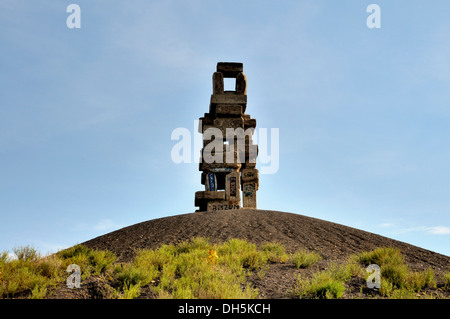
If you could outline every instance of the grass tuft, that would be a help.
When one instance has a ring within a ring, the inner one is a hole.
[[[307,268],[311,266],[315,263],[322,259],[322,258],[318,253],[314,252],[308,252],[305,250],[299,250],[294,253],[291,257],[291,259],[294,264],[297,268]]]
[[[436,288],[435,272],[430,268],[419,272],[411,272],[405,262],[404,258],[399,249],[390,247],[381,247],[369,252],[363,252],[355,258],[365,265],[372,263],[379,265],[381,269],[381,284],[380,293],[384,296],[395,299],[400,298],[416,298],[416,293],[425,288]]]
[[[285,246],[279,243],[274,242],[272,243],[266,243],[262,245],[261,245],[260,249],[264,252],[266,253],[268,261],[272,263],[286,263],[289,258],[288,254],[286,252]]]
[[[345,290],[345,286],[344,282],[337,279],[331,273],[326,271],[316,272],[318,273],[313,274],[312,278],[307,278],[302,275],[298,276],[294,292],[297,296],[301,298],[326,299],[333,299],[340,298],[343,294]]]

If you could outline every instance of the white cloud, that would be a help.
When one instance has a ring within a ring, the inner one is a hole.
[[[426,232],[428,233],[440,235],[449,235],[450,233],[450,227],[442,226],[437,226],[433,227],[425,227],[427,228]]]
[[[444,226],[428,226],[430,227],[424,226],[417,226],[419,227],[403,228],[398,229],[394,232],[397,234],[402,234],[412,232],[420,232],[435,235],[450,235],[450,227]]]

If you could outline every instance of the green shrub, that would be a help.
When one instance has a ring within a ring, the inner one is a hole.
[[[393,289],[388,297],[392,299],[418,299],[417,294],[414,290],[405,288],[402,288],[398,289]]]
[[[184,242],[177,246],[164,245],[153,252],[149,251],[142,253],[141,258],[146,263],[156,265],[160,271],[159,285],[153,288],[160,298],[181,298],[185,299],[194,298],[255,298],[258,291],[248,286],[242,289],[241,285],[245,285],[245,277],[242,272],[244,267],[255,269],[259,267],[266,261],[264,253],[257,253],[255,245],[239,240],[231,240],[217,247],[210,244],[206,239],[196,238],[189,242]],[[215,264],[208,258],[210,250],[218,251],[218,260]]]
[[[64,262],[64,266],[66,267],[70,264],[76,264],[80,267],[82,275],[82,279],[86,279],[88,277],[92,275],[97,275],[104,274],[112,270],[116,255],[109,251],[95,250],[80,244],[57,253],[57,256],[61,258]]]
[[[30,294],[30,298],[43,298],[47,293],[49,287],[54,287],[61,278],[62,271],[60,262],[55,258],[51,256],[41,257],[34,248],[27,247],[13,248],[18,259],[9,259],[5,253],[2,254],[0,266],[0,297],[13,297],[17,294],[22,293]]]
[[[409,268],[404,262],[404,258],[399,249],[391,247],[381,247],[369,252],[364,252],[360,254],[355,258],[366,266],[370,264],[376,264],[380,267],[382,280],[386,280],[390,282],[394,287],[399,288],[403,286],[409,272]]]
[[[133,264],[126,264],[124,265],[116,266],[113,273],[114,277],[118,280],[120,288],[124,288],[127,285],[137,285],[142,286],[146,285],[152,281],[158,275],[158,271],[153,267],[147,268],[136,266]]]
[[[407,265],[403,264],[385,264],[380,266],[381,270],[381,276],[382,280],[386,280],[390,282],[395,286],[393,287],[399,288],[403,287],[404,284],[409,272],[409,269]]]
[[[0,256],[0,266],[5,263],[9,261],[10,257],[9,259],[9,255],[7,251],[5,251],[1,253]]]
[[[420,292],[424,288],[436,288],[436,283],[434,271],[430,268],[423,271],[415,272],[410,272],[409,267],[405,264],[404,258],[399,249],[390,247],[378,248],[372,251],[359,254],[356,259],[366,265],[373,263],[379,265],[381,270],[381,286],[380,291],[381,295],[391,298],[417,298],[417,292]]]
[[[23,246],[25,247],[15,247],[14,246],[13,251],[19,261],[26,261],[24,262],[30,261],[34,261],[36,260],[40,257],[36,249],[32,247],[28,246]]]
[[[434,288],[436,287],[436,283],[435,279],[434,272],[430,267],[426,270],[421,272],[412,272],[407,275],[405,279],[405,281],[402,286],[406,288],[414,291],[417,292],[421,291],[424,287]]]
[[[41,285],[35,285],[33,289],[31,290],[31,294],[30,298],[33,299],[44,299],[47,294],[47,286],[45,285],[39,286]]]
[[[307,268],[309,267],[318,261],[322,259],[322,258],[318,253],[314,252],[308,252],[305,250],[299,250],[294,253],[291,257],[291,259],[294,264],[297,268]]]
[[[351,259],[346,262],[341,264],[339,264],[334,262],[329,265],[325,271],[331,276],[336,279],[340,281],[345,282],[349,280],[353,277],[358,277],[358,276],[362,277],[364,275],[364,271],[361,266],[361,265]]]
[[[380,284],[380,288],[379,291],[382,296],[387,296],[387,297],[391,296],[394,290],[394,288],[393,284],[389,281],[385,280],[381,280]]]
[[[450,290],[450,271],[445,273],[444,273],[443,277],[444,283],[444,289],[449,290]]]
[[[209,249],[212,245],[210,243],[208,238],[200,237],[195,237],[190,240],[184,241],[176,245],[175,252],[176,250],[176,254],[178,254],[190,252],[194,250],[205,250]]]
[[[331,273],[324,271],[316,273],[312,275],[314,276],[309,279],[304,277],[301,275],[298,276],[294,293],[301,298],[310,298],[331,299],[340,298],[343,294],[345,290],[345,283],[333,277]]]
[[[91,249],[86,246],[79,244],[74,246],[67,249],[65,249],[57,253],[57,255],[63,259],[70,259],[79,256],[87,256],[91,254],[92,249]]]
[[[264,252],[265,252],[267,256],[267,260],[272,263],[284,263],[288,260],[288,256],[285,249],[284,245],[283,245],[279,243],[266,243],[262,245],[261,245],[260,249]]]
[[[360,262],[367,266],[371,264],[376,264],[380,266],[389,264],[392,265],[404,264],[404,258],[399,249],[392,247],[381,247],[374,250],[367,252],[363,252],[358,255],[357,258]]]
[[[252,271],[261,269],[268,261],[268,254],[262,251],[258,251],[256,245],[240,239],[230,239],[230,240],[221,245],[216,249],[219,257],[218,264],[228,267],[233,271],[241,275],[245,275],[244,268]]]

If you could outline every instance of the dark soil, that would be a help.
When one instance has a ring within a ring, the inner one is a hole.
[[[421,269],[426,265],[441,270],[448,270],[450,266],[450,257],[402,242],[368,232],[326,221],[297,214],[274,211],[241,209],[217,213],[199,212],[179,215],[151,220],[123,228],[82,243],[90,248],[108,250],[114,252],[120,261],[124,262],[132,260],[135,248],[148,248],[155,249],[162,244],[177,243],[197,236],[209,238],[212,243],[220,243],[232,238],[241,238],[258,245],[267,242],[279,242],[285,245],[289,253],[302,248],[320,253],[325,260],[341,260],[350,255],[384,246],[391,246],[399,248],[405,256],[407,262],[411,267]]]
[[[283,244],[290,253],[300,249],[318,252],[324,259],[309,269],[298,269],[292,264],[272,264],[265,271],[264,276],[253,275],[249,280],[260,292],[261,298],[292,298],[291,290],[296,278],[300,272],[305,273],[324,269],[327,263],[331,261],[341,262],[351,255],[365,251],[369,251],[379,247],[397,247],[403,253],[406,262],[412,270],[423,270],[430,267],[434,270],[437,277],[450,270],[450,257],[402,242],[361,230],[326,221],[291,213],[262,210],[248,210],[242,209],[217,213],[199,212],[179,215],[151,220],[126,227],[82,243],[91,248],[111,251],[115,253],[119,262],[127,262],[132,260],[135,254],[135,249],[144,248],[154,249],[163,244],[176,243],[198,236],[203,237],[208,237],[212,243],[220,243],[232,238],[240,238],[259,245],[266,242],[278,242]],[[143,297],[152,298],[151,293],[147,294],[143,290]],[[361,284],[355,283],[355,287]]]

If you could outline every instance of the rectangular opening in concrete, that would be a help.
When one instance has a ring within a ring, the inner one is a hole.
[[[224,91],[235,91],[236,87],[236,79],[234,78],[224,78]]]

